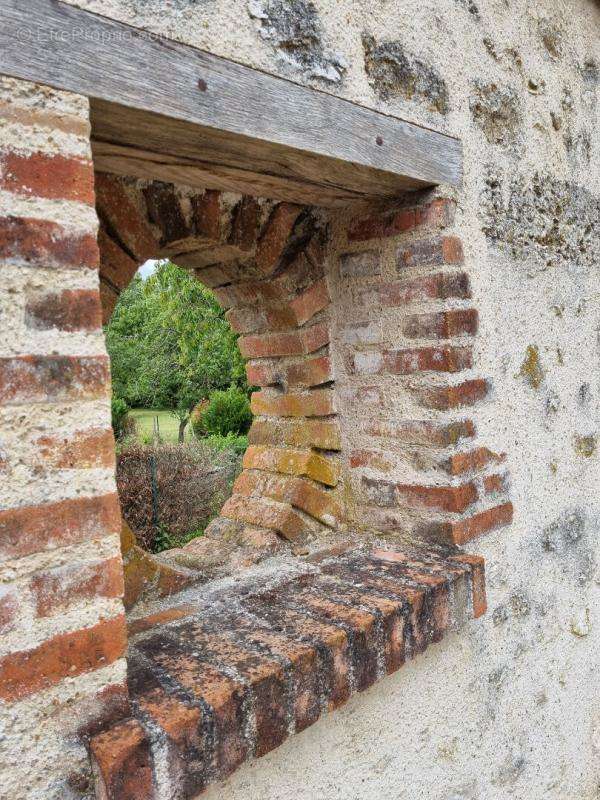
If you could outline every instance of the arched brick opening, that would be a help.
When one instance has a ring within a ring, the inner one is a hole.
[[[312,208],[212,190],[200,191],[164,183],[143,181],[96,173],[96,199],[99,218],[100,278],[104,321],[108,320],[120,293],[146,258],[169,258],[214,290],[233,329],[240,334],[239,347],[247,362],[248,384],[259,387],[251,401],[254,419],[241,473],[230,497],[201,540],[196,540],[177,558],[178,564],[211,572],[226,560],[252,561],[284,549],[301,550],[308,541],[342,524],[343,514],[340,499],[340,430],[336,414],[330,346],[330,298],[325,275],[325,226]]]

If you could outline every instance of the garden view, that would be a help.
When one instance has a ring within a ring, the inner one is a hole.
[[[117,484],[124,518],[144,548],[154,552],[181,546],[201,534],[227,497],[239,471],[252,417],[244,365],[235,336],[212,292],[173,263],[160,261],[152,275],[144,279],[139,273],[121,295],[105,331],[112,372],[112,421],[117,443]]]

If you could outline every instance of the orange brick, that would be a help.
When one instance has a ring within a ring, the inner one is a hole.
[[[290,356],[308,354],[319,349],[329,342],[329,332],[327,327],[323,325],[316,325],[311,328],[288,332],[262,334],[243,336],[238,341],[241,353],[246,358],[257,358]]]
[[[289,417],[313,417],[326,416],[335,413],[333,394],[331,391],[318,389],[304,394],[288,394],[274,395],[263,392],[255,392],[251,398],[251,407],[254,414],[259,415]]]
[[[284,538],[292,541],[301,536],[305,529],[305,524],[301,517],[288,505],[273,501],[268,501],[258,498],[245,497],[239,494],[235,494],[226,501],[221,511],[221,515],[227,518],[234,519],[253,525],[272,529],[281,534]]]
[[[412,506],[427,508],[433,508],[439,510],[453,512],[463,512],[478,499],[477,489],[473,483],[468,483],[458,487],[442,486],[421,486],[397,484],[396,489],[399,495],[400,502],[405,502]]]
[[[473,379],[454,386],[438,387],[413,387],[412,391],[423,406],[440,410],[446,410],[463,406],[471,406],[486,397],[489,391],[489,383],[483,379]]]
[[[255,419],[249,432],[249,443],[254,444],[281,444],[293,447],[312,447],[325,450],[341,450],[341,434],[339,424],[335,421],[329,421],[309,419],[303,420],[285,420],[271,421]]]
[[[124,614],[108,620],[104,620],[89,628],[57,635],[31,650],[15,652],[0,658],[0,697],[7,702],[15,701],[56,684],[66,677],[71,678],[83,673],[107,666],[124,655],[126,647],[126,631]]]
[[[39,197],[79,202],[93,206],[95,201],[94,190],[94,175],[92,161],[38,152],[32,154],[24,155],[8,151],[0,156],[0,189],[29,197]]]
[[[114,437],[112,429],[91,429],[87,431],[78,431],[67,436],[55,436],[43,435],[36,440],[37,455],[46,465],[61,469],[80,469],[96,467],[114,467],[115,461],[115,448]]]
[[[250,445],[244,454],[243,467],[259,469],[286,474],[305,476],[329,486],[337,485],[339,478],[339,465],[331,459],[326,458],[310,450],[300,450],[262,446]]]
[[[472,470],[479,470],[491,463],[500,463],[505,460],[505,456],[496,454],[483,446],[474,450],[466,452],[456,453],[450,456],[443,464],[444,469],[451,475],[458,475],[463,474]]]
[[[330,493],[300,478],[259,472],[252,470],[244,470],[234,483],[234,491],[239,494],[250,496],[268,497],[279,502],[286,502],[303,511],[329,527],[335,527],[342,516],[342,511],[335,497]]]
[[[465,519],[454,522],[443,522],[426,525],[423,531],[428,535],[441,541],[461,545],[487,532],[511,523],[513,518],[513,504],[509,502],[481,512]]]
[[[319,357],[308,358],[299,363],[290,365],[285,368],[285,376],[286,382],[289,386],[298,387],[312,387],[327,383],[333,380],[333,371],[330,356],[317,356]]]
[[[0,558],[9,559],[93,539],[97,539],[119,532],[121,525],[120,509],[117,495],[114,493],[96,497],[86,497],[61,501],[56,503],[24,507],[0,511]]]
[[[308,321],[316,314],[328,306],[330,302],[330,298],[325,278],[315,283],[294,299],[290,304],[295,316],[298,325],[303,325]]]
[[[29,584],[36,604],[36,612],[39,617],[51,616],[79,601],[92,599],[96,597],[114,598],[123,596],[123,568],[121,558],[116,557],[102,561],[80,563],[76,562],[50,570],[36,573]]]
[[[96,788],[98,796],[104,800],[147,800],[154,797],[151,760],[150,742],[143,728],[137,720],[130,719],[119,723],[108,730],[91,738],[90,748],[97,784]]]

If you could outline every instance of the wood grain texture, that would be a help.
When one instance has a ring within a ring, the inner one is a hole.
[[[93,136],[99,142],[129,149],[112,152],[106,148],[96,150],[102,159],[128,159],[146,177],[167,177],[166,166],[177,167],[179,157],[186,159],[185,167],[195,167],[194,180],[208,185],[240,189],[241,183],[250,184],[256,175],[264,175],[270,195],[311,202],[318,196],[322,204],[339,204],[357,196],[388,196],[406,190],[442,183],[457,185],[461,179],[462,158],[460,142],[453,138],[181,44],[53,0],[0,0],[0,72],[86,95],[92,99]]]

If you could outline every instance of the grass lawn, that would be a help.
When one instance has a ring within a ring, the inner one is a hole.
[[[150,437],[153,435],[153,420],[158,417],[159,430],[162,440],[168,442],[177,443],[179,422],[177,418],[167,410],[153,409],[133,409],[128,413],[135,419],[140,440],[145,436]],[[188,439],[192,437],[191,425],[187,425],[184,438]]]

